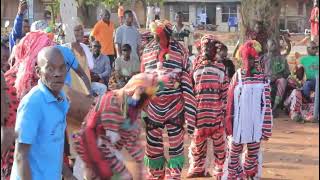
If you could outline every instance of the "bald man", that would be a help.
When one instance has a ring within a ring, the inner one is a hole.
[[[42,180],[51,179],[61,179],[62,169],[66,122],[66,115],[69,108],[69,104],[62,90],[66,74],[66,67],[63,56],[57,47],[46,47],[39,52],[38,57],[36,72],[39,77],[38,85],[31,89],[28,94],[23,97],[19,105],[17,112],[17,118],[15,127],[15,131],[17,135],[14,162],[11,174],[11,180],[26,179]]]

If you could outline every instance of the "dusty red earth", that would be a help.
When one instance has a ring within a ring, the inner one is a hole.
[[[263,143],[263,156],[264,162],[263,167],[262,180],[315,180],[319,179],[319,123],[308,123],[302,124],[294,122],[288,119],[286,115],[283,114],[278,118],[274,120],[273,136],[268,142]],[[127,165],[132,173],[136,172],[135,165],[136,165],[127,155]],[[185,157],[187,157],[187,152],[190,141],[186,135],[185,140]],[[187,160],[183,172],[182,179],[186,179],[187,167],[189,166]],[[197,178],[197,180],[214,179],[212,178]],[[166,135],[165,137],[165,143],[168,147]],[[143,133],[141,138],[145,143]]]

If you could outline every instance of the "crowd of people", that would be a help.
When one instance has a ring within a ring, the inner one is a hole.
[[[131,180],[133,176],[126,166],[123,152],[124,148],[137,164],[136,178],[141,179],[181,179],[181,173],[185,163],[184,148],[185,131],[191,141],[188,158],[189,162],[187,177],[192,178],[214,176],[218,179],[253,179],[261,177],[262,162],[261,143],[268,140],[272,133],[273,118],[278,116],[280,108],[286,109],[290,118],[296,121],[312,120],[313,116],[314,93],[319,66],[318,44],[312,41],[307,46],[308,55],[301,58],[296,68],[290,72],[286,57],[280,54],[277,39],[271,39],[262,21],[256,21],[253,29],[248,29],[244,43],[239,48],[237,54],[238,68],[228,56],[228,47],[213,35],[205,34],[199,39],[194,39],[194,29],[183,23],[183,13],[177,11],[174,23],[160,19],[159,14],[154,15],[146,22],[153,37],[149,42],[143,43],[141,35],[134,23],[135,15],[131,10],[126,10],[119,4],[119,16],[120,26],[116,28],[110,17],[109,10],[102,10],[100,18],[91,31],[89,46],[83,43],[84,26],[78,18],[73,18],[75,42],[59,44],[52,34],[52,29],[47,21],[48,13],[43,20],[33,22],[30,29],[29,22],[23,19],[23,15],[27,8],[27,1],[20,1],[17,15],[10,37],[9,45],[1,43],[1,178],[14,180],[25,179],[104,179],[117,178],[123,180]],[[210,166],[208,148],[213,148],[214,168],[209,170]],[[70,134],[68,127],[71,122],[77,122],[77,132]],[[164,132],[168,133],[168,156],[165,156]],[[146,144],[144,148],[140,137],[144,129]],[[209,140],[213,142],[213,147],[208,147]],[[71,149],[76,152],[71,156]]]

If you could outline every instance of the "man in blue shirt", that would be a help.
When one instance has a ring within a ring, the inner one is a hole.
[[[17,113],[17,119],[15,129],[17,136],[14,163],[11,175],[11,180],[18,180],[22,179],[33,180],[60,180],[62,172],[64,146],[66,122],[66,117],[69,107],[69,103],[65,95],[62,90],[64,83],[67,70],[63,55],[57,47],[46,47],[39,52],[36,72],[40,78],[37,85],[21,100]]]
[[[18,39],[20,39],[24,37],[26,33],[28,33],[30,30],[30,25],[28,19],[24,19],[24,14],[28,7],[26,0],[24,0],[19,2],[18,12],[14,22],[13,28],[11,33],[9,36],[9,47],[11,52],[12,50],[12,49],[16,44]]]

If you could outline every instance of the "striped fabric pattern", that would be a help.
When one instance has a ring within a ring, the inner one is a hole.
[[[162,75],[171,74],[171,77],[168,82],[165,82],[163,89],[158,91],[155,98],[151,99],[146,112],[149,118],[153,121],[159,123],[163,123],[167,120],[177,117],[180,113],[184,111],[185,120],[194,122],[195,116],[195,102],[192,87],[190,74],[188,72],[188,64],[187,51],[181,44],[176,41],[170,41],[169,48],[168,58],[164,61],[162,67],[164,68],[161,70],[157,69],[158,63],[159,63],[158,56],[160,48],[157,42],[153,39],[147,46],[144,50],[142,57],[141,68],[141,72],[152,73],[157,73],[161,76]]]
[[[246,145],[248,150],[243,164],[241,164],[241,157],[243,150],[244,145],[243,144],[239,144],[232,142],[230,150],[230,157],[228,165],[228,180],[232,180],[245,178],[247,176],[254,177],[258,170],[258,155],[260,147],[260,142],[249,143]]]
[[[225,73],[225,66],[221,63],[216,62],[206,65],[201,65],[196,69],[193,70],[193,76],[195,96],[197,104],[197,110],[196,121],[196,125],[197,129],[208,128],[212,129],[214,127],[218,129],[222,126],[224,116],[224,112],[226,105],[226,100],[228,85],[228,77]]]
[[[269,84],[267,82],[264,88],[264,92],[266,100],[266,107],[264,116],[263,120],[262,131],[262,137],[265,138],[270,138],[272,134],[272,120],[273,120],[271,104],[271,89]],[[242,77],[242,81],[243,85],[250,84],[265,83],[266,79],[265,80],[265,75],[259,72],[255,74],[254,74],[250,77],[245,77],[245,75],[242,71],[241,75]],[[230,84],[230,87],[238,85],[238,78],[237,74],[235,74]]]
[[[125,121],[121,108],[122,107],[117,96],[114,91],[110,91],[104,95],[105,97],[99,98],[95,107],[94,111],[99,112],[100,108],[102,110],[99,116],[97,131],[98,137],[98,145],[101,152],[105,158],[109,160],[111,169],[114,173],[118,173],[122,176],[126,176],[131,177],[130,173],[126,167],[121,155],[121,151],[124,147],[132,157],[138,163],[142,163],[143,159],[143,148],[139,141],[140,129],[125,130],[120,127]],[[83,147],[84,145],[79,135],[75,135],[74,138],[76,152],[78,153],[84,162],[86,162],[85,150]],[[106,131],[110,131],[116,133],[120,136],[120,140],[115,143],[112,143],[112,137],[106,136]],[[102,107],[102,100],[106,100],[104,101],[105,106]],[[141,168],[141,173],[143,171]]]

